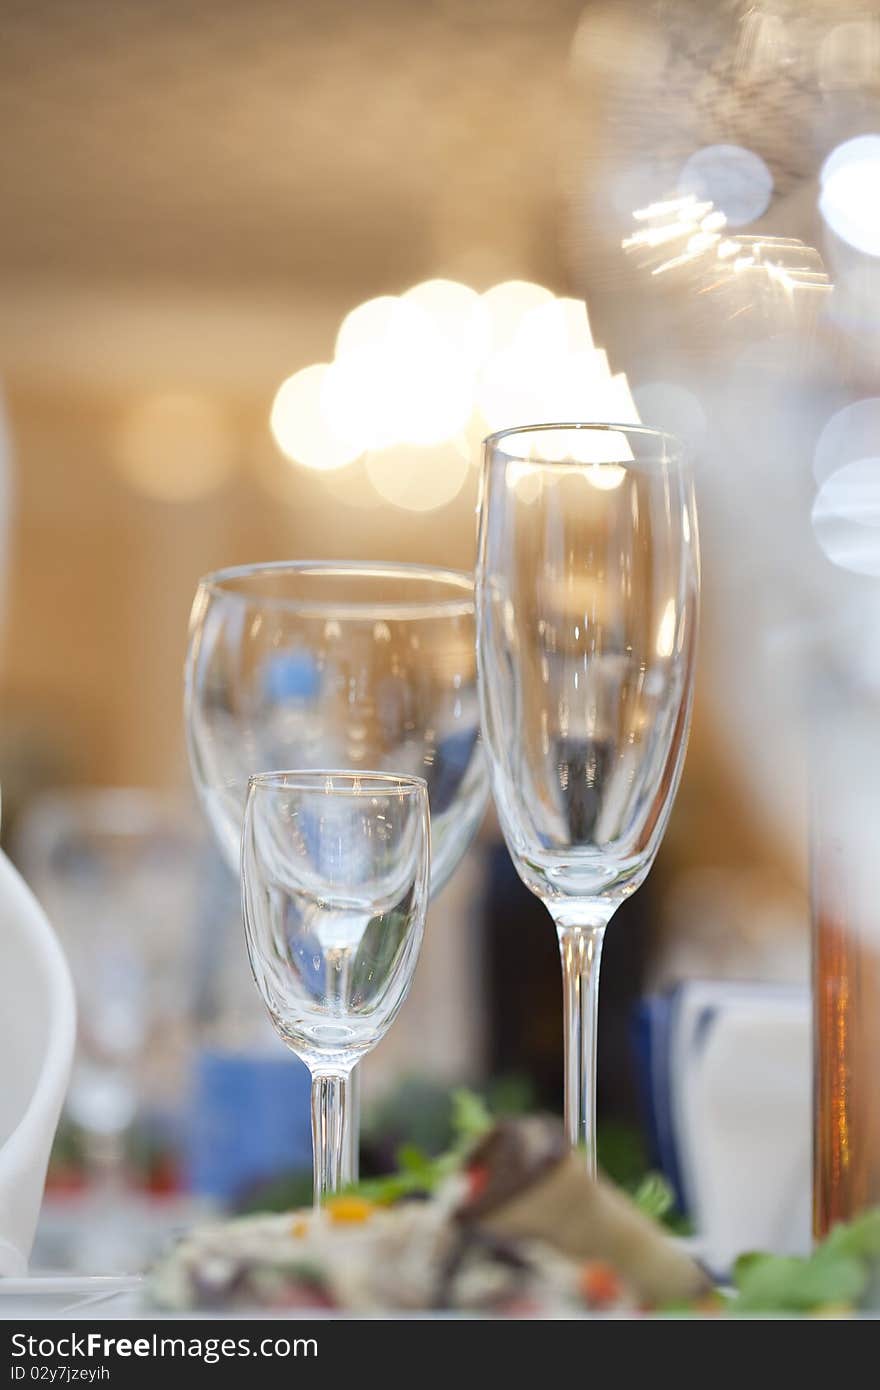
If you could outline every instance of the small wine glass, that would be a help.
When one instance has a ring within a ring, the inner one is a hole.
[[[427,784],[419,777],[356,771],[290,771],[260,774],[249,779],[241,852],[242,901],[248,952],[254,978],[278,1034],[311,1070],[315,1206],[342,1184],[348,1140],[348,1080],[353,1067],[386,1033],[409,991],[421,943],[429,895],[430,823]]]
[[[643,883],[659,847],[682,771],[691,709],[698,619],[699,567],[696,514],[691,474],[674,439],[645,427],[592,424],[522,426],[490,436],[485,443],[476,588],[479,692],[495,800],[505,840],[522,880],[546,905],[557,928],[564,980],[565,1118],[570,1143],[584,1146],[590,1171],[596,1171],[595,1122],[596,1025],[600,958],[605,928],[619,904]]]

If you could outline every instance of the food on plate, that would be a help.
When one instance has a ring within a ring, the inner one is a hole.
[[[610,1266],[643,1305],[657,1306],[688,1301],[709,1292],[708,1280],[701,1268],[623,1193],[601,1178],[593,1180],[587,1175],[581,1155],[565,1145],[560,1127],[540,1117],[500,1123],[475,1149],[464,1166],[470,1194],[457,1213],[458,1220],[474,1224],[482,1231],[517,1241],[544,1241],[558,1252],[577,1262],[598,1260]]]
[[[461,1098],[459,1141],[451,1152],[431,1161],[410,1151],[399,1173],[360,1185],[329,1200],[320,1214],[307,1210],[219,1221],[194,1230],[156,1267],[148,1285],[152,1302],[167,1309],[320,1310],[363,1313],[456,1311],[488,1316],[528,1317],[620,1314],[669,1309],[691,1313],[846,1315],[880,1308],[880,1208],[836,1228],[808,1257],[747,1254],[733,1267],[730,1290],[722,1298],[693,1257],[641,1208],[658,1206],[650,1182],[636,1201],[605,1180],[588,1178],[580,1155],[569,1148],[559,1122],[541,1117],[504,1121],[486,1129],[472,1097]]]
[[[623,1194],[587,1176],[580,1156],[569,1149],[558,1121],[537,1117],[500,1123],[427,1194],[404,1191],[384,1202],[357,1190],[330,1199],[322,1211],[247,1217],[206,1226],[189,1234],[155,1270],[150,1285],[152,1299],[161,1306],[178,1309],[203,1307],[322,1308],[363,1312],[444,1309],[524,1316],[616,1310],[622,1312],[696,1297],[709,1291],[708,1280],[697,1264]]]

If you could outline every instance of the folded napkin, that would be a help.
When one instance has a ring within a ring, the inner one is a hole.
[[[656,1147],[661,1161],[694,1225],[703,1258],[713,1272],[722,1276],[740,1253],[757,1248],[787,1254],[805,1253],[810,1247],[811,1173],[811,1012],[808,990],[797,987],[717,981],[692,981],[646,1003],[640,1028],[650,1038],[643,1052]]]
[[[75,1010],[73,990],[66,962],[43,910],[7,858],[0,852],[0,1099],[0,1275],[20,1275],[26,1271],[40,1207],[49,1156],[71,1068],[75,1038]]]

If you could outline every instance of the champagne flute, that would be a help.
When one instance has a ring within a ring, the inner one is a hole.
[[[670,436],[644,427],[592,424],[522,426],[491,435],[485,442],[476,579],[479,695],[493,791],[504,837],[521,879],[546,905],[557,929],[564,982],[565,1120],[569,1141],[585,1148],[589,1171],[596,1173],[595,1092],[598,986],[603,933],[618,905],[643,883],[659,847],[681,774],[690,720],[698,618],[699,558],[693,485],[679,446]]]
[[[368,772],[292,771],[255,776],[249,782],[241,849],[242,902],[248,951],[254,978],[278,1034],[311,1070],[315,1205],[344,1182],[348,1119],[347,1090],[352,1068],[386,1033],[409,991],[422,938],[428,899],[430,828],[427,788],[423,779]]]

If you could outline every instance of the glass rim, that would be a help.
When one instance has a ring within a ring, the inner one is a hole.
[[[600,433],[621,433],[625,435],[641,436],[664,442],[672,447],[677,463],[685,462],[685,449],[682,440],[668,431],[640,423],[628,424],[600,421],[560,421],[512,426],[490,433],[481,441],[485,452],[496,449],[504,439],[521,435],[569,431],[590,431]],[[516,461],[541,464],[541,460],[522,460],[510,455],[506,455]],[[572,460],[570,466],[585,467],[582,461]],[[565,468],[567,461],[558,461],[558,466]]]
[[[412,774],[400,774],[382,771],[347,769],[291,769],[275,770],[253,774],[248,779],[248,793],[260,790],[318,792],[355,796],[374,794],[405,795],[420,793],[427,795],[427,782],[425,778]],[[336,778],[344,785],[327,787],[326,783]]]
[[[465,615],[474,611],[474,578],[467,572],[444,567],[389,561],[331,560],[280,560],[224,567],[203,575],[198,582],[198,590],[219,598],[250,602],[258,597],[260,603],[296,612],[335,614],[340,616],[418,618],[435,613]],[[277,576],[287,575],[338,578],[386,579],[406,583],[432,584],[451,592],[434,597],[372,600],[368,598],[313,598],[282,594],[253,595],[235,585],[260,575]]]

